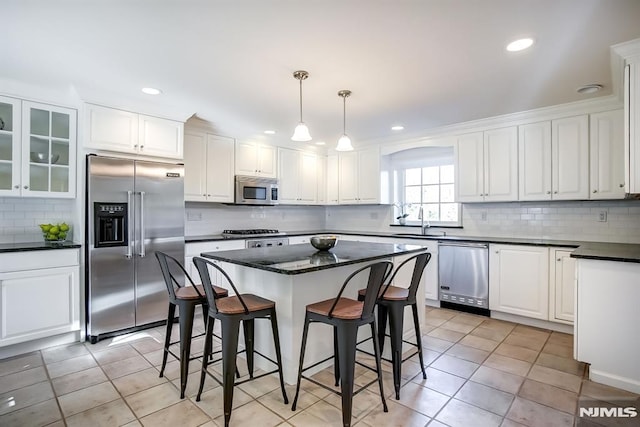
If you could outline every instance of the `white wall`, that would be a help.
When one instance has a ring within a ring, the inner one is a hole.
[[[0,197],[0,243],[38,242],[44,240],[38,224],[64,222],[72,225],[72,230],[76,224],[74,223],[76,204],[76,199],[52,199]],[[75,229],[72,231],[74,240],[78,241],[75,237]]]
[[[325,228],[325,209],[321,206],[272,206],[262,207],[238,206],[218,204],[186,202],[185,236],[193,236],[219,234],[225,229],[253,229],[258,228],[277,229],[282,231],[319,230]]]

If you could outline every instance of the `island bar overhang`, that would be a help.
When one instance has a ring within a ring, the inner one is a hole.
[[[382,260],[393,260],[395,267],[408,257],[427,250],[424,246],[416,245],[341,241],[331,251],[318,251],[308,244],[202,253],[201,256],[220,263],[241,293],[252,293],[276,302],[285,383],[295,384],[297,373],[306,305],[335,297],[344,281],[351,273],[366,264]],[[333,354],[333,334],[331,328],[324,325],[311,324],[304,365],[308,366]],[[255,345],[257,350],[271,357],[275,355],[269,322],[257,320],[255,324]],[[347,288],[343,296],[356,299],[358,290],[366,286],[366,275],[359,275]],[[408,309],[405,314],[404,338],[415,342],[412,314]],[[413,267],[408,264],[397,277],[396,285],[408,287]],[[370,328],[360,328],[359,339],[371,337]],[[270,368],[260,357],[255,357],[256,366],[263,369]],[[424,300],[424,286],[420,285],[416,296],[418,301]],[[316,367],[315,372],[331,365],[330,361]],[[420,323],[424,324],[424,310],[418,310]]]

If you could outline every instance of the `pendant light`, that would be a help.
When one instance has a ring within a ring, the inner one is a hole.
[[[339,139],[337,145],[335,149],[337,151],[352,151],[353,149],[350,138],[346,135],[346,98],[351,95],[351,90],[342,90],[338,92],[338,96],[343,97],[343,135]]]
[[[312,140],[308,127],[304,123],[302,117],[302,81],[308,78],[309,75],[307,71],[300,70],[293,73],[293,77],[300,81],[300,120],[299,124],[295,128],[293,136],[290,138],[294,141],[304,142]]]

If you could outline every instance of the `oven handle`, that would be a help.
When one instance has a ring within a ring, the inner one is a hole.
[[[127,251],[125,255],[127,259],[132,259],[132,247],[133,243],[131,238],[132,224],[132,217],[131,219],[132,211],[132,206],[131,202],[132,196],[132,192],[127,190],[127,241],[128,239],[127,246]]]
[[[145,245],[145,237],[144,230],[145,232],[144,219],[144,200],[145,192],[141,190],[140,195],[140,251],[139,255],[142,259],[146,256]]]

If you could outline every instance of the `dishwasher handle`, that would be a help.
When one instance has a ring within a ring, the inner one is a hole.
[[[466,247],[481,248],[488,249],[489,244],[487,243],[453,243],[445,242],[447,243],[439,242],[439,247],[445,246],[462,247]]]

